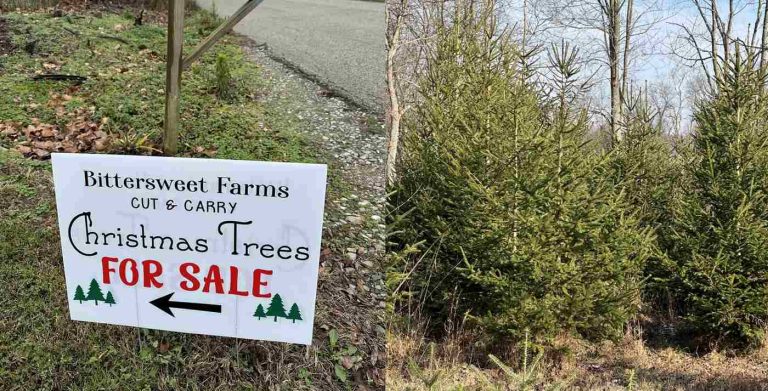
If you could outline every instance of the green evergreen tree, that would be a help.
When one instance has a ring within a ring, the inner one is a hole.
[[[302,318],[298,307],[296,303],[294,303],[291,307],[289,312],[287,318],[288,319],[292,320],[292,323],[295,323],[296,320],[302,320]]]
[[[737,347],[754,346],[762,341],[768,316],[768,201],[768,147],[764,138],[768,131],[764,75],[754,67],[755,59],[749,54],[745,60],[737,50],[734,61],[724,65],[721,80],[707,98],[697,102],[695,113],[696,127],[693,134],[692,159],[686,167],[687,179],[681,200],[675,207],[674,229],[670,232],[666,249],[670,256],[668,283],[678,301],[677,306],[685,321],[685,334],[690,340]]]
[[[75,292],[74,299],[75,300],[79,301],[79,302],[81,305],[84,300],[87,300],[85,296],[84,292],[81,286],[79,285],[78,285]]]
[[[546,104],[520,65],[529,61],[493,23],[493,9],[464,8],[457,3],[452,22],[436,26],[435,50],[427,61],[419,103],[407,120],[398,170],[400,176],[390,203],[394,209],[391,236],[399,246],[394,253],[390,283],[397,287],[403,282],[409,297],[425,303],[424,311],[443,321],[454,313],[465,314],[499,336],[522,336],[528,327],[539,337],[553,336],[565,329],[589,337],[617,336],[638,308],[642,269],[650,247],[650,237],[631,214],[625,213],[626,200],[621,192],[614,189],[609,158],[584,140],[588,128],[586,112],[571,108],[576,68],[569,49],[555,55],[563,67],[564,89]]]
[[[266,317],[267,316],[261,303],[257,307],[255,312],[253,316],[258,318],[259,320]]]
[[[110,305],[110,308],[113,304],[117,304],[116,303],[111,292],[112,291],[108,291],[106,296],[105,303]]]
[[[670,271],[663,265],[668,260],[661,248],[666,248],[671,228],[673,202],[681,196],[682,162],[680,154],[673,150],[673,142],[679,141],[664,133],[663,122],[658,113],[651,108],[645,92],[636,93],[628,91],[625,104],[622,138],[613,145],[611,153],[615,175],[616,188],[625,193],[627,201],[627,211],[637,216],[641,227],[651,230],[654,234],[653,246],[654,250],[645,267],[645,274],[651,278],[646,279],[645,298],[648,305],[654,308],[660,308],[668,305],[669,290],[666,281]]]
[[[95,279],[92,279],[91,283],[90,283],[86,300],[93,300],[97,306],[99,301],[104,301],[105,299],[98,283]]]
[[[266,316],[273,317],[276,323],[278,317],[283,317],[283,318],[287,317],[282,299],[279,294],[275,294],[272,299],[267,309]]]
[[[647,98],[643,93],[635,94],[630,90],[625,104],[623,137],[613,148],[614,167],[617,175],[617,184],[626,192],[628,204],[632,211],[636,213],[644,226],[653,227],[668,222],[666,214],[668,209],[669,197],[674,193],[675,187],[679,181],[680,171],[679,163],[674,153],[671,138],[664,134],[663,125],[649,104]]]

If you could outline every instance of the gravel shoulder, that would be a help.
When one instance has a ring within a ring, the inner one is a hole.
[[[365,361],[355,376],[362,376],[357,384],[368,383],[374,388],[383,387],[384,375],[386,288],[385,290],[383,266],[385,225],[383,219],[385,200],[384,162],[386,141],[382,124],[376,116],[336,96],[326,88],[300,75],[273,58],[262,48],[250,41],[244,39],[246,52],[254,62],[263,66],[263,76],[269,85],[270,92],[266,99],[299,122],[298,130],[313,140],[329,170],[330,183],[328,188],[318,291],[317,316],[315,334],[316,343],[322,345],[329,330],[338,330],[341,339],[360,350]]]

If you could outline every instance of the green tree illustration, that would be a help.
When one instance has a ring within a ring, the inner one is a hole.
[[[274,321],[277,322],[277,317],[281,317],[285,318],[287,316],[284,307],[282,299],[278,293],[272,299],[266,312],[266,316],[274,317]]]
[[[301,316],[301,314],[298,307],[296,303],[294,303],[291,307],[288,315],[287,318],[288,319],[292,320],[292,323],[295,323],[296,320],[303,320]]]
[[[95,279],[92,279],[89,288],[86,300],[94,300],[96,305],[98,305],[98,301],[104,301],[105,299],[98,283]]]
[[[105,303],[110,305],[110,308],[113,304],[117,304],[116,303],[111,292],[108,292],[106,296],[106,298]]]
[[[259,304],[253,316],[258,318],[259,320],[266,317],[267,316],[262,305],[263,304]]]
[[[84,300],[87,300],[83,290],[81,286],[79,284],[76,288],[74,299],[75,300],[79,301],[79,302],[81,305]]]

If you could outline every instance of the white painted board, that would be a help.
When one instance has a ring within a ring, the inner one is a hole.
[[[79,154],[53,154],[52,159],[58,217],[70,315],[73,320],[96,322],[191,333],[306,344],[311,344],[314,317],[327,169],[326,165],[205,159]]]

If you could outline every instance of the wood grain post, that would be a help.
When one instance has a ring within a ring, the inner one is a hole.
[[[166,91],[166,99],[165,116],[163,140],[163,151],[165,155],[175,155],[178,149],[179,129],[179,109],[181,82],[182,58],[184,4],[185,0],[168,0],[168,22],[167,45]]]

